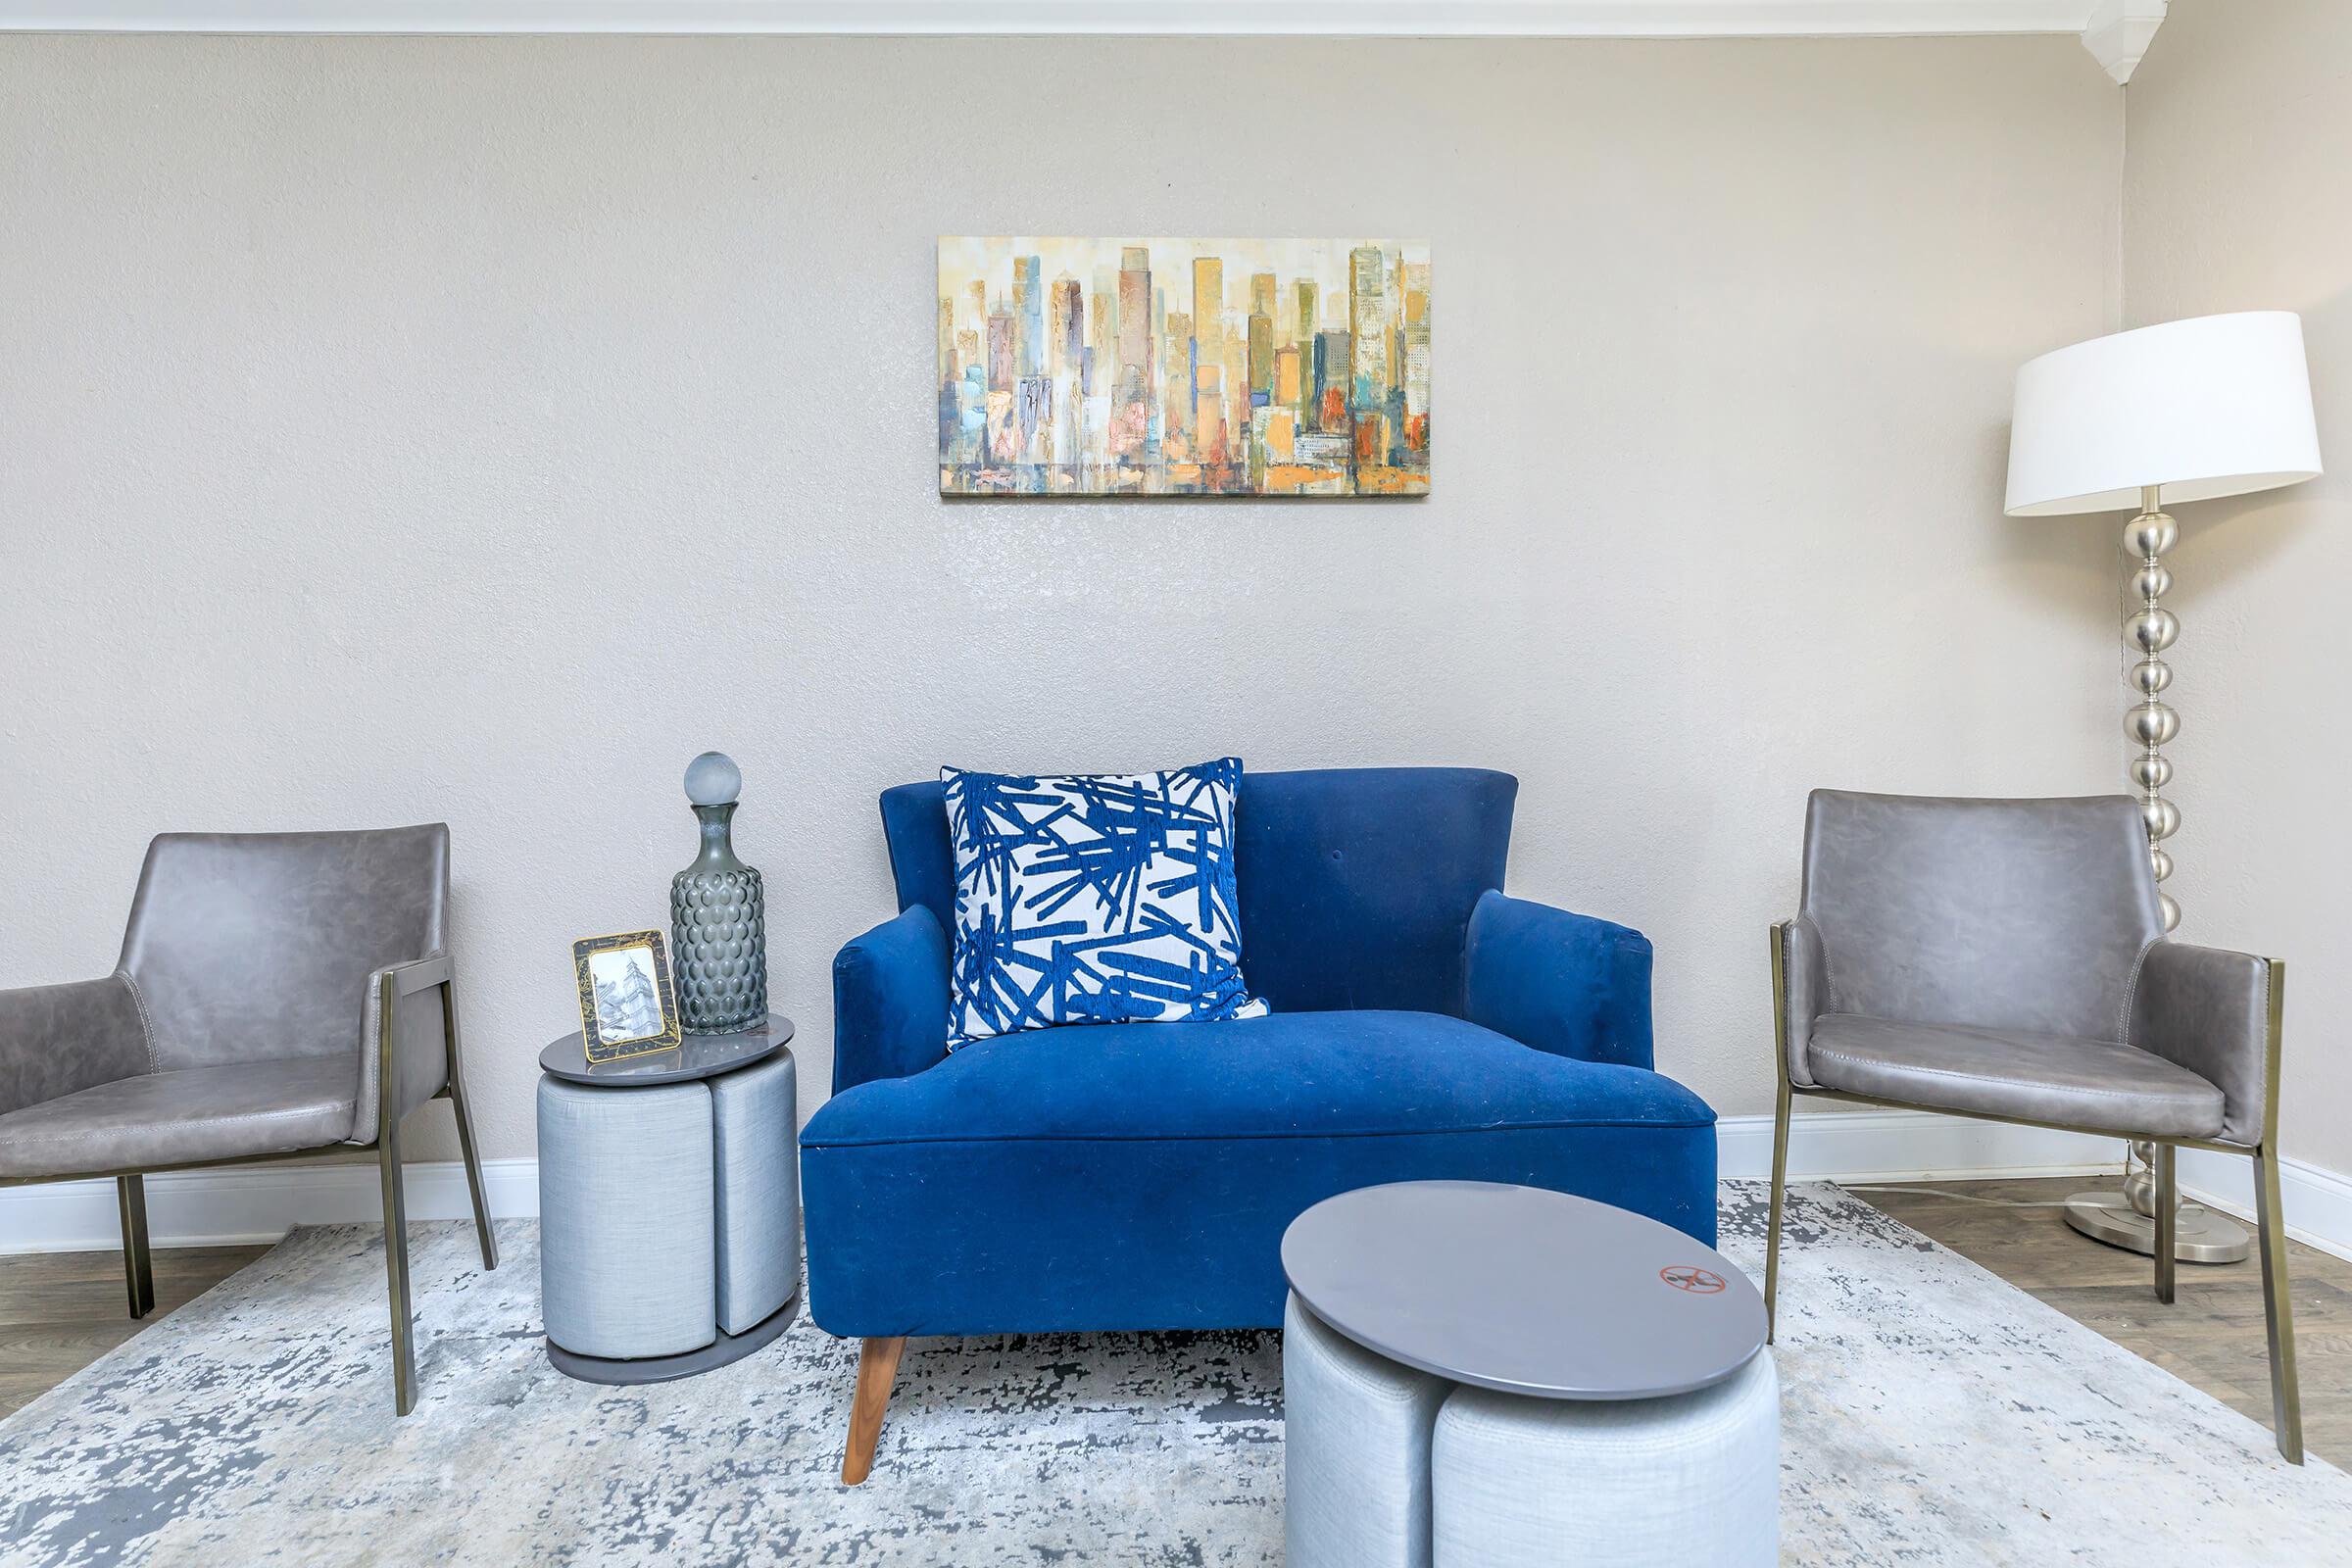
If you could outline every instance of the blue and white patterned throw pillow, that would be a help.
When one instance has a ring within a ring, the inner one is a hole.
[[[957,876],[949,1049],[1018,1030],[1063,1024],[1152,1020],[1207,1020],[1261,1016],[1267,1006],[1249,995],[1242,975],[1233,851],[1234,802],[1243,764],[1230,758],[1197,766],[1136,775],[1018,776],[941,769]]]

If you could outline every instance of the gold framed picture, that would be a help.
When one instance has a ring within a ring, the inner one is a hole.
[[[649,930],[581,939],[573,944],[585,1054],[591,1063],[624,1058],[678,1048],[682,1043],[679,1014],[662,933]]]

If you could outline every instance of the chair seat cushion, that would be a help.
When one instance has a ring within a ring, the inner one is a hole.
[[[2216,1138],[2222,1130],[2224,1095],[2214,1084],[2167,1059],[2125,1044],[2067,1036],[1891,1020],[1853,1014],[1829,1014],[1816,1020],[1806,1055],[1814,1081],[1822,1087],[1935,1109],[2015,1118],[2140,1137]]]
[[[352,1132],[358,1087],[356,1059],[342,1054],[187,1068],[117,1080],[0,1115],[0,1177],[46,1177],[160,1168],[179,1164],[248,1157],[345,1143]]]
[[[830,1333],[858,1336],[1279,1326],[1286,1293],[1278,1256],[1282,1230],[1314,1201],[1367,1185],[1425,1178],[1510,1182],[1569,1192],[1644,1213],[1711,1244],[1715,1233],[1713,1111],[1680,1083],[1643,1069],[1556,1056],[1454,1017],[1404,1011],[1338,1011],[1209,1022],[1074,1026],[976,1042],[918,1074],[864,1083],[830,1099],[804,1130],[802,1170],[812,1317]]]

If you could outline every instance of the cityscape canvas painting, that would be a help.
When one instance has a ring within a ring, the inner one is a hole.
[[[1415,495],[1429,491],[1431,470],[1431,267],[1426,243],[1391,240],[942,237],[938,255],[938,421],[941,493],[949,495]]]

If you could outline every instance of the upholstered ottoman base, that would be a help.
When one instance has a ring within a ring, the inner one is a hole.
[[[1430,1561],[1431,1433],[1452,1384],[1379,1357],[1324,1326],[1293,1294],[1286,1304],[1283,1341],[1286,1442],[1286,1568],[1426,1568]]]
[[[800,1293],[795,1063],[787,1052],[717,1077],[641,1087],[588,1087],[547,1075],[539,1086],[542,1306],[550,1360],[569,1376],[605,1384],[643,1384],[684,1377],[741,1358],[775,1339],[795,1320]]]
[[[1464,1387],[1447,1397],[1436,1420],[1431,1457],[1434,1568],[1536,1568],[1572,1562],[1596,1568],[1646,1568],[1654,1564],[1769,1565],[1778,1557],[1779,1412],[1777,1372],[1767,1349],[1723,1383],[1688,1395],[1646,1400],[1580,1401],[1524,1398]]]
[[[572,1353],[549,1339],[545,1348],[551,1364],[566,1375],[580,1381],[616,1386],[655,1384],[692,1376],[727,1364],[755,1352],[783,1334],[798,1317],[798,1297],[741,1334],[718,1333],[710,1344],[679,1354],[631,1358],[612,1358]]]

